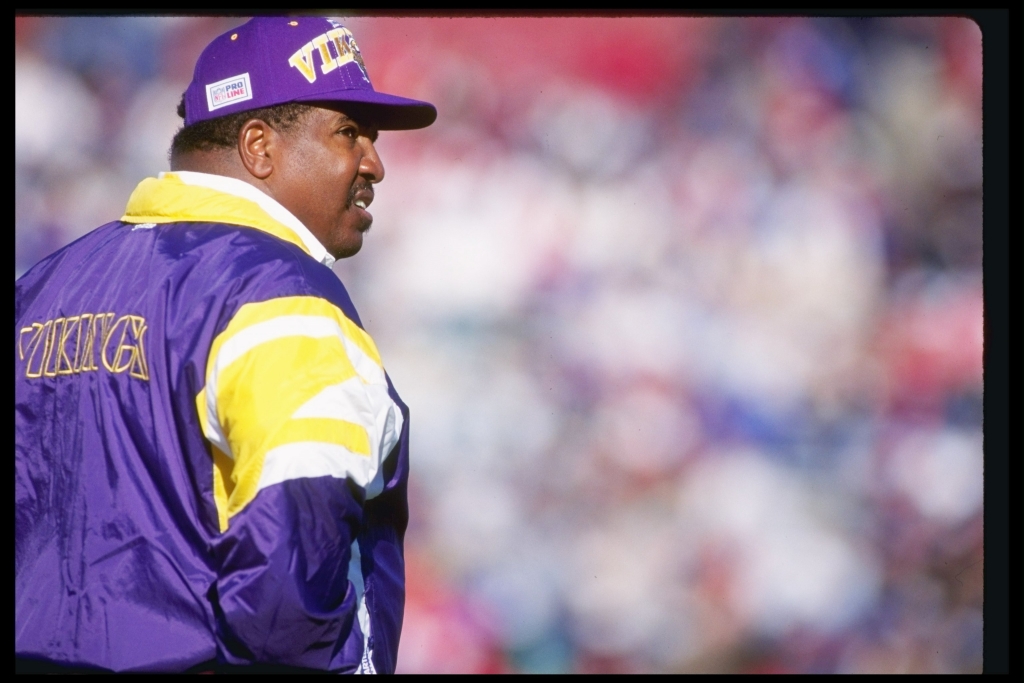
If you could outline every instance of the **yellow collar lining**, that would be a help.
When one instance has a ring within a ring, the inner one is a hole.
[[[253,200],[200,184],[185,181],[175,173],[162,173],[159,178],[147,178],[140,183],[130,197],[122,221],[129,223],[213,222],[256,228],[297,246],[315,258],[310,247],[319,245],[307,245],[296,230],[271,216],[263,207]],[[322,246],[323,257],[316,259],[328,266],[327,260],[334,261]],[[202,183],[203,179],[191,177],[208,175],[188,173],[188,179]],[[217,180],[232,180],[213,175]],[[308,237],[314,239],[311,232]]]

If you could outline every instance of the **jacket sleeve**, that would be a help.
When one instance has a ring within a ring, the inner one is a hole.
[[[337,307],[320,297],[297,296],[243,305],[211,347],[204,386],[196,401],[204,434],[211,444],[214,460],[214,487],[221,532],[212,545],[219,575],[210,595],[215,610],[221,659],[227,664],[277,664],[331,671],[355,671],[363,654],[364,641],[356,614],[361,596],[350,579],[350,571],[361,572],[357,553],[351,569],[352,547],[362,523],[363,501],[379,492],[382,485],[381,463],[401,434],[402,414],[388,395],[385,377],[374,342]]]

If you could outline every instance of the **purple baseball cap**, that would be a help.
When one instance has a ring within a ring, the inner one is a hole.
[[[435,107],[428,103],[375,91],[368,77],[362,57],[351,32],[341,24],[329,18],[299,16],[295,17],[256,17],[214,39],[201,54],[196,64],[192,81],[185,92],[185,125],[250,110],[292,102],[310,102],[351,103],[358,114],[382,130],[421,129],[433,123],[437,115]]]

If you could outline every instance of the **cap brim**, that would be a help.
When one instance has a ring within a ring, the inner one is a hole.
[[[293,101],[310,103],[321,102],[340,105],[346,114],[356,119],[361,119],[381,130],[408,130],[424,128],[432,124],[438,118],[435,106],[426,102],[368,90],[339,90],[332,92],[323,92]]]

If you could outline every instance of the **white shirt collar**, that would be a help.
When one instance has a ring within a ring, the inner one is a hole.
[[[246,199],[257,204],[272,218],[295,232],[314,259],[331,269],[336,260],[301,221],[276,200],[249,183],[233,178],[212,174],[188,171],[171,171],[185,184],[205,187]],[[161,172],[160,177],[166,175]]]

